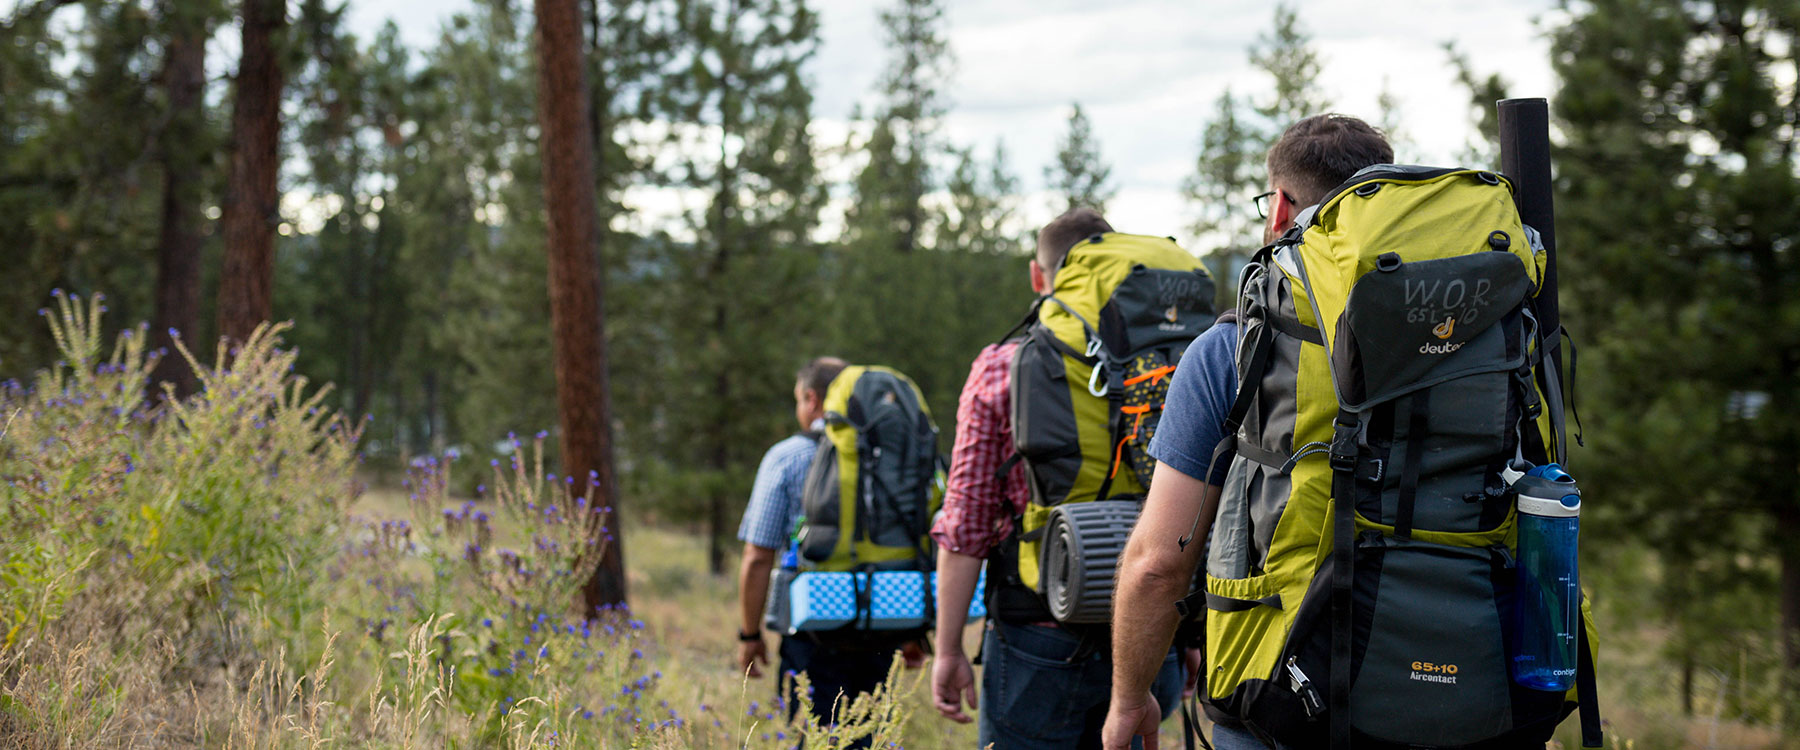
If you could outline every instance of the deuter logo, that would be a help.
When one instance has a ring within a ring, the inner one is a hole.
[[[1163,317],[1166,322],[1160,323],[1156,326],[1159,330],[1173,332],[1177,332],[1185,330],[1185,325],[1179,322],[1179,310],[1177,305],[1171,305],[1163,312]]]
[[[1420,354],[1446,354],[1454,352],[1461,348],[1462,343],[1432,344],[1427,343],[1419,348]]]
[[[1455,317],[1448,317],[1443,321],[1432,329],[1432,333],[1439,339],[1447,339],[1453,334],[1455,322]]]

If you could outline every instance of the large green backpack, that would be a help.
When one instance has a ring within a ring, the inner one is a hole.
[[[937,472],[942,462],[937,447],[938,432],[920,391],[907,376],[887,367],[853,366],[845,368],[832,382],[825,395],[826,426],[804,484],[802,495],[804,524],[799,536],[799,553],[811,569],[823,571],[878,570],[932,570],[928,527],[943,498]]]
[[[1579,685],[1566,693],[1530,690],[1510,680],[1504,642],[1515,598],[1515,499],[1499,473],[1515,456],[1540,464],[1563,459],[1561,387],[1545,360],[1533,314],[1546,260],[1534,233],[1521,224],[1509,181],[1491,172],[1382,165],[1364,169],[1298,218],[1298,228],[1256,255],[1244,275],[1238,302],[1240,387],[1218,455],[1235,448],[1206,559],[1208,704],[1290,747],[1538,748],[1579,702],[1585,745],[1600,741],[1592,690],[1593,629],[1584,602]]]
[[[1040,571],[1046,529],[1055,507],[1117,497],[1140,501],[1154,464],[1145,451],[1158,423],[1170,377],[1188,345],[1213,322],[1214,283],[1201,262],[1169,238],[1109,233],[1086,238],[1070,250],[1054,276],[1054,287],[1021,325],[1026,332],[1011,361],[1009,391],[1015,458],[1026,465],[1032,499],[1015,529],[1017,537],[999,549],[1001,574],[990,588],[990,614],[1011,619],[1044,620],[1055,613],[1045,607],[1044,595],[1052,593]],[[1111,571],[1100,571],[1088,581],[1111,596]],[[1070,607],[1092,611],[1087,621],[1105,621],[1107,609]],[[1077,558],[1063,555],[1057,564],[1065,567]],[[1080,593],[1056,591],[1055,597],[1079,597]],[[1116,562],[1117,549],[1110,549],[1107,565]],[[1095,518],[1108,527],[1120,524]]]

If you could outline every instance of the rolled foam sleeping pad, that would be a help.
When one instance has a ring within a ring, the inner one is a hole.
[[[1047,521],[1045,542],[1040,563],[1042,590],[1052,616],[1061,622],[1075,624],[1109,624],[1118,562],[1142,508],[1138,501],[1109,500],[1063,505],[1053,509]]]

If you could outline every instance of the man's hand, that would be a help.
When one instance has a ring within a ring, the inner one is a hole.
[[[736,664],[740,674],[746,674],[752,678],[760,678],[763,674],[758,664],[766,666],[768,662],[768,657],[766,643],[759,635],[757,639],[750,641],[739,641],[736,658]]]
[[[909,670],[918,669],[924,666],[928,657],[928,652],[925,642],[921,640],[909,641],[901,647],[904,667]]]
[[[1200,674],[1205,667],[1204,649],[1190,647],[1182,649],[1182,655],[1184,675],[1184,683],[1183,698],[1192,698],[1197,690],[1197,685]]]
[[[1113,698],[1102,733],[1102,747],[1106,750],[1130,750],[1133,737],[1143,737],[1143,750],[1156,750],[1161,713],[1160,707],[1153,695],[1146,692],[1134,700],[1122,701],[1116,694]]]
[[[970,709],[979,709],[972,665],[963,653],[944,650],[939,652],[934,659],[932,681],[934,705],[941,715],[959,723],[969,723],[973,719],[962,710],[962,704],[965,700]]]

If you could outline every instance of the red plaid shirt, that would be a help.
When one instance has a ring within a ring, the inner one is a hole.
[[[1003,480],[995,474],[1014,451],[1008,391],[1010,365],[1018,340],[986,346],[974,361],[958,402],[956,435],[942,512],[930,533],[939,546],[971,557],[986,557],[989,551],[1010,533],[1015,517],[1023,513],[1030,498],[1024,464],[1015,464]]]

